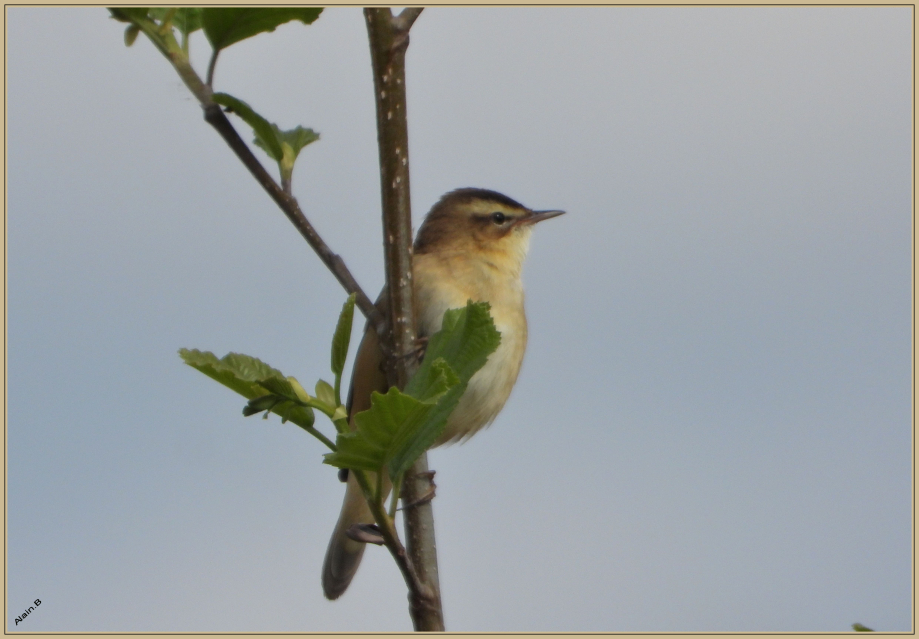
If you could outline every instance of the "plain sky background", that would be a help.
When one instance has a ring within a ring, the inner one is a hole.
[[[412,194],[416,223],[443,192],[468,185],[496,189],[534,208],[565,208],[569,214],[536,228],[525,273],[531,342],[516,390],[495,424],[466,444],[432,452],[438,487],[435,511],[447,629],[460,631],[846,631],[854,621],[888,632],[912,629],[911,197],[913,8],[909,7],[725,7],[483,8],[427,9],[413,27],[407,63]],[[7,629],[20,631],[410,631],[402,579],[385,550],[371,547],[349,592],[336,603],[322,599],[320,563],[344,493],[333,468],[320,464],[324,447],[293,425],[241,416],[244,400],[180,362],[179,347],[254,354],[309,386],[329,373],[329,342],[345,293],[212,129],[175,72],[142,35],[129,50],[104,8],[7,8],[7,402]],[[281,127],[311,126],[323,136],[300,156],[293,187],[308,217],[373,297],[382,284],[376,133],[368,44],[359,8],[331,8],[310,28],[294,22],[222,53],[214,86],[243,99]],[[203,75],[210,49],[200,32],[192,37],[193,60]],[[17,627],[13,620],[37,597],[43,604]]]

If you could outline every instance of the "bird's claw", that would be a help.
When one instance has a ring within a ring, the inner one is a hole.
[[[425,336],[423,337],[417,337],[413,348],[402,356],[405,358],[416,357],[419,362],[423,360],[429,338]]]
[[[433,470],[427,470],[416,474],[415,476],[425,478],[430,482],[430,489],[423,496],[408,504],[404,504],[399,510],[405,510],[416,507],[429,502],[436,496],[436,484],[432,481],[437,471]]]

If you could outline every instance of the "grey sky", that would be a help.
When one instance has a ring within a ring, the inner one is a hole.
[[[497,189],[534,208],[565,208],[569,214],[536,229],[526,270],[530,344],[518,386],[496,424],[466,444],[431,453],[439,487],[435,508],[447,628],[458,631],[846,631],[856,620],[881,631],[912,629],[911,233],[912,13],[911,7],[606,7],[426,9],[412,31],[408,68],[412,193],[416,221],[447,190],[468,185]],[[318,572],[344,489],[321,462],[322,446],[294,426],[240,416],[241,399],[180,363],[179,347],[251,353],[309,385],[328,374],[328,345],[344,293],[210,127],[172,69],[143,37],[129,50],[104,9],[7,8],[8,209],[7,629],[21,631],[410,631],[403,583],[385,550],[370,549],[350,591],[334,604],[322,599]],[[312,27],[291,24],[223,52],[215,87],[246,100],[281,127],[311,126],[323,137],[301,155],[293,187],[307,214],[373,297],[382,283],[375,120],[366,32],[358,8],[328,9]],[[209,52],[200,32],[192,40],[195,64],[203,71]],[[36,597],[43,604],[18,627],[13,620]]]

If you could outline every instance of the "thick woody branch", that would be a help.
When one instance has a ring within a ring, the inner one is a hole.
[[[378,139],[381,177],[381,194],[383,218],[385,273],[390,298],[391,346],[388,370],[391,384],[403,388],[417,367],[417,361],[406,356],[414,349],[416,336],[414,323],[411,245],[412,241],[405,83],[405,54],[408,43],[407,34],[394,28],[392,14],[388,9],[364,9],[370,41],[376,101]]]
[[[387,284],[389,295],[392,332],[383,338],[385,352],[393,353],[386,368],[390,383],[402,389],[417,368],[417,358],[407,356],[415,349],[417,335],[415,326],[412,272],[412,233],[410,201],[405,76],[405,55],[409,42],[408,31],[421,12],[420,8],[406,9],[395,19],[389,9],[367,8],[364,12],[370,43],[376,101]],[[410,610],[416,631],[444,631],[431,503],[419,499],[430,492],[431,484],[427,470],[427,459],[424,453],[406,475],[401,496],[404,503],[418,504],[404,511],[407,557],[390,549],[402,571],[409,589]]]

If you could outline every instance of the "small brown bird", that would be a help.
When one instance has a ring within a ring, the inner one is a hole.
[[[470,381],[465,393],[449,418],[443,433],[435,445],[466,439],[493,421],[508,399],[519,373],[527,341],[527,329],[521,273],[533,224],[563,214],[559,210],[534,211],[499,193],[485,189],[465,188],[447,193],[434,205],[418,231],[414,245],[413,267],[415,311],[419,338],[427,337],[440,330],[445,310],[464,307],[468,300],[489,302],[497,330],[501,333],[500,345]],[[322,578],[323,591],[328,599],[336,599],[347,589],[359,565],[365,545],[347,537],[345,531],[353,524],[374,522],[356,479],[350,474],[343,506],[325,557]],[[370,408],[371,391],[385,393],[388,387],[382,367],[383,357],[375,331],[368,324],[355,359],[347,408],[353,424],[353,415]]]

